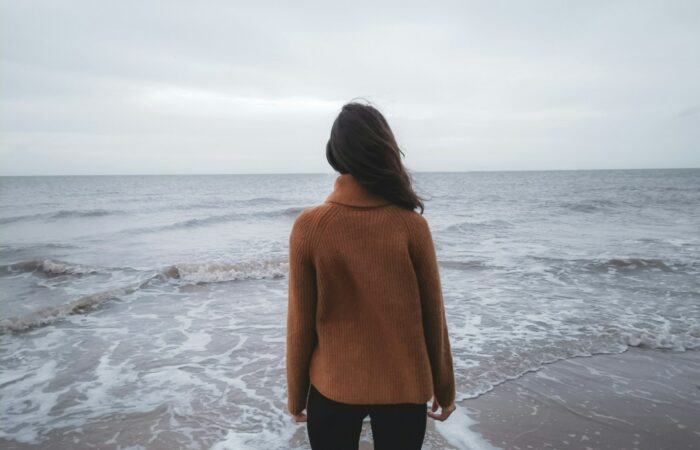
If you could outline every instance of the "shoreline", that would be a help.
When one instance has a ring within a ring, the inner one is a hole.
[[[604,450],[690,449],[700,448],[700,357],[699,351],[677,352],[666,350],[631,348],[622,353],[576,357],[547,364],[540,369],[502,383],[478,397],[457,402],[457,409],[445,423],[428,418],[424,449],[484,450],[541,449]],[[166,414],[163,406],[154,411],[131,415],[107,417],[74,430],[58,429],[51,432],[39,444],[21,443],[0,438],[0,447],[11,449],[64,448],[80,437],[81,445],[95,445],[107,449],[123,447],[122,437],[131,436],[127,440],[136,445],[154,438],[140,423],[156,420]],[[176,448],[184,442],[175,430],[161,432],[147,448]],[[296,448],[308,448],[305,427],[289,425],[290,441]],[[371,426],[368,418],[364,422],[359,449],[372,450]],[[237,448],[238,440],[231,438],[210,442],[201,448]],[[231,430],[234,438],[239,432]]]
[[[568,359],[545,365],[538,371],[526,373],[522,377],[499,384],[490,391],[476,398],[459,402],[459,407],[464,409],[472,423],[468,429],[488,442],[476,448],[529,449],[556,448],[579,449],[685,449],[700,448],[700,374],[700,352],[692,351],[679,352],[630,348],[626,352]],[[450,422],[451,418],[447,422],[435,424],[435,428],[452,445],[459,444],[460,430]]]

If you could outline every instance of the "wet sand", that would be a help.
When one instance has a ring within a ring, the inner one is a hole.
[[[500,385],[480,397],[459,402],[458,407],[447,422],[437,422],[428,417],[428,430],[423,448],[427,450],[448,449],[468,450],[513,449],[577,449],[585,450],[622,449],[700,449],[700,351],[682,352],[632,349],[622,354],[604,355],[560,361]],[[26,444],[0,439],[0,447],[9,449],[118,448],[131,445],[135,448],[162,449],[186,448],[191,441],[186,435],[204,433],[201,424],[194,422],[188,427],[153,433],[149,424],[168,418],[168,411],[160,409],[149,413],[108,417],[75,430],[56,430],[45,437],[39,445]],[[308,448],[305,425],[293,426],[293,437],[281,447]],[[207,442],[201,437],[202,448],[231,449],[245,448],[235,440]],[[363,426],[360,449],[367,450],[373,448],[369,420]]]
[[[542,449],[619,450],[667,450],[700,449],[700,351],[675,352],[632,348],[625,353],[576,358],[557,362],[500,385],[478,398],[458,402],[458,408],[448,421],[441,423],[428,419],[428,431],[423,448],[427,450],[446,449],[471,450],[538,450]],[[370,424],[365,422],[360,450],[372,450]]]
[[[682,353],[654,350],[632,349],[622,354],[576,358],[551,364],[542,369],[498,386],[490,392],[478,398],[462,402],[460,406],[468,409],[469,416],[475,423],[469,428],[478,433],[496,447],[506,449],[670,449],[700,449],[700,352],[690,351]]]

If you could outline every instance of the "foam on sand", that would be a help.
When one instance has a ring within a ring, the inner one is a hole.
[[[435,427],[448,443],[456,448],[466,450],[494,450],[499,449],[486,440],[479,434],[471,430],[471,426],[475,424],[474,420],[470,418],[463,406],[458,406],[448,419],[445,422],[435,421]]]

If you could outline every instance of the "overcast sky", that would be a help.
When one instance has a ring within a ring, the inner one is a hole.
[[[161,1],[1,1],[0,17],[0,174],[278,173],[283,172],[333,172],[325,159],[325,145],[332,122],[343,103],[364,96],[385,113],[406,156],[404,163],[413,171],[503,170],[700,167],[700,1],[539,1],[369,2]]]

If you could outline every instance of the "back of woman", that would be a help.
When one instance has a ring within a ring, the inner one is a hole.
[[[429,224],[423,216],[423,203],[413,190],[410,177],[401,160],[401,152],[386,120],[374,107],[357,103],[346,104],[333,125],[326,151],[328,162],[339,172],[332,190],[322,203],[304,209],[294,222],[289,241],[289,298],[286,353],[288,408],[296,421],[306,421],[311,446],[315,449],[357,449],[364,417],[370,417],[375,448],[421,449],[428,416],[444,421],[454,409],[455,390],[452,360],[436,255]],[[432,397],[433,403],[429,411],[425,405]]]

